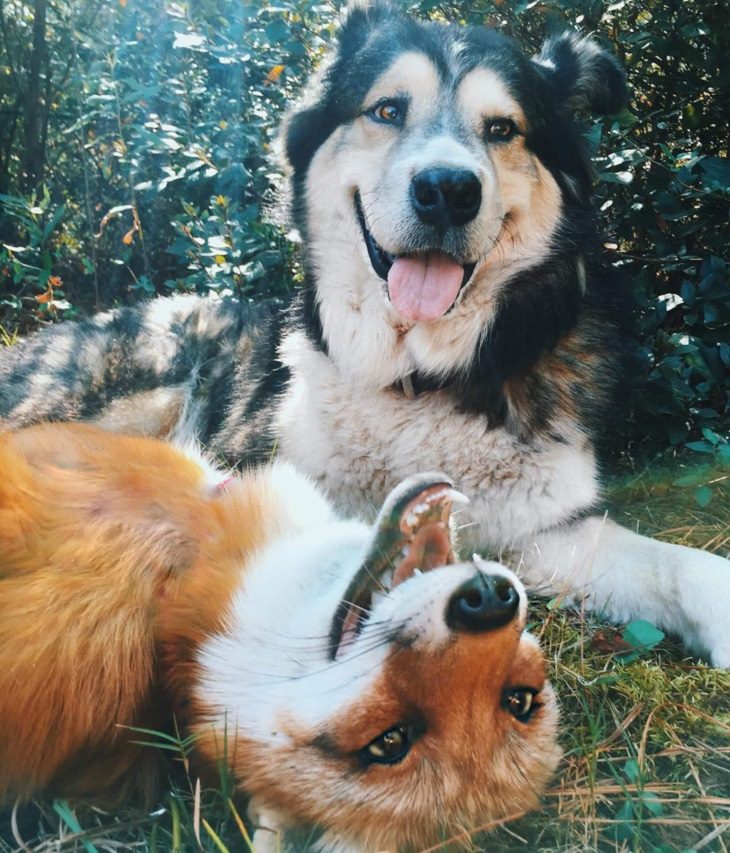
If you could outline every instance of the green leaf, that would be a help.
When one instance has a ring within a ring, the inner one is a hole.
[[[82,834],[83,832],[81,825],[65,800],[55,800],[53,803],[54,810],[73,833]],[[98,853],[97,849],[91,842],[81,837],[80,841],[87,853]]]
[[[703,428],[702,433],[705,439],[708,441],[715,447],[723,441],[722,437],[710,429],[708,428]]]
[[[641,120],[639,118],[627,108],[626,107],[612,117],[616,120],[622,128],[630,128]]]
[[[599,178],[604,181],[609,183],[628,184],[632,182],[634,177],[632,172],[628,171],[623,171],[611,172],[605,171],[600,173]]]
[[[627,780],[632,783],[636,782],[640,778],[641,772],[638,762],[634,758],[626,760],[622,771]]]
[[[710,469],[708,465],[700,465],[696,469],[691,470],[674,480],[672,484],[675,486],[694,486],[701,485],[708,477],[708,472]]]
[[[703,453],[713,453],[715,448],[713,446],[709,441],[692,441],[694,442],[689,442],[685,445],[688,449]]]
[[[626,625],[622,634],[622,638],[630,645],[634,648],[640,651],[647,651],[651,649],[664,639],[665,634],[648,621],[642,620],[634,620]]]
[[[621,680],[621,676],[617,673],[608,673],[600,675],[588,682],[588,686],[599,685],[608,685],[616,683]]]
[[[266,36],[271,43],[275,43],[281,41],[289,35],[289,28],[286,22],[282,20],[273,20],[266,28]]]
[[[664,807],[662,802],[657,795],[652,792],[642,791],[640,795],[640,799],[643,806],[653,815],[657,817],[662,815],[664,811]]]
[[[713,188],[720,190],[726,190],[730,189],[730,162],[727,158],[715,157],[704,157],[699,164],[699,168],[705,177],[707,183]]]
[[[712,489],[708,486],[700,486],[695,491],[694,496],[697,503],[700,507],[707,507],[711,502],[714,494]]]
[[[623,803],[621,807],[616,813],[615,818],[620,821],[626,823],[632,822],[634,818],[634,809],[631,801],[629,799]]]

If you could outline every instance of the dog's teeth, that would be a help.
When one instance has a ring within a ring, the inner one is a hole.
[[[465,505],[469,504],[469,498],[462,493],[455,489],[452,488],[448,490],[447,494],[453,505],[454,504],[461,505]]]
[[[422,570],[419,568],[415,568],[413,574],[415,576],[419,576],[423,574]]]
[[[389,589],[392,587],[393,577],[393,568],[388,568],[390,569],[385,570],[381,576],[380,581],[382,585]]]
[[[376,607],[379,603],[388,598],[387,593],[381,592],[374,592],[372,595],[371,604],[372,608]]]

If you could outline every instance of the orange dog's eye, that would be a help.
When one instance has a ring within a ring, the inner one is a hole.
[[[393,764],[403,759],[410,749],[411,741],[408,730],[405,726],[400,725],[390,729],[374,739],[364,749],[366,760],[370,763]]]
[[[506,695],[503,703],[506,710],[521,722],[527,722],[534,712],[540,705],[535,701],[536,691],[531,688],[514,688]]]

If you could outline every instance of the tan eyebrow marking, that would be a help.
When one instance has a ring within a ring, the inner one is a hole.
[[[494,71],[482,66],[467,73],[457,86],[456,97],[462,111],[474,127],[481,129],[482,122],[486,119],[499,117],[510,118],[514,121],[519,131],[524,133],[527,128],[527,122],[523,111],[518,103],[510,93],[502,78]]]
[[[409,112],[413,117],[426,113],[428,109],[437,99],[441,85],[436,66],[423,54],[413,50],[400,56],[375,82],[367,94],[363,102],[363,109],[370,108],[383,99],[408,96],[410,100]]]

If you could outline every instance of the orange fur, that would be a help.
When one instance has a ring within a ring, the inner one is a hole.
[[[264,799],[268,806],[303,827],[314,825],[335,827],[364,842],[362,850],[381,849],[383,838],[390,838],[389,850],[416,851],[433,844],[441,820],[464,829],[535,807],[561,753],[555,742],[558,709],[552,687],[546,682],[545,661],[537,645],[524,639],[513,624],[488,634],[460,634],[445,649],[432,651],[395,647],[373,688],[337,717],[323,737],[322,731],[303,729],[293,717],[277,720],[277,727],[287,734],[288,746],[268,755],[256,741],[240,737],[224,746],[235,778],[245,781],[246,790]],[[401,763],[364,770],[354,756],[378,734],[415,713],[422,719],[426,732]],[[503,688],[511,684],[528,684],[540,691],[541,725],[527,727],[502,710]],[[198,728],[197,750],[211,763],[225,752],[221,734],[204,725]],[[196,717],[206,720],[204,706],[198,701]],[[351,784],[342,783],[343,767],[351,776]]]
[[[334,612],[317,609],[323,578],[345,585],[363,565],[364,542],[381,543],[379,524],[409,524],[425,493],[405,504],[400,518],[385,508],[375,530],[336,519],[310,485],[280,468],[225,480],[200,460],[154,439],[126,437],[81,424],[48,424],[0,435],[0,748],[0,804],[42,793],[105,804],[135,797],[151,803],[162,780],[162,751],[134,742],[148,739],[130,728],[169,729],[175,714],[185,734],[194,733],[197,758],[212,768],[227,760],[238,786],[283,817],[281,825],[293,830],[319,824],[331,835],[322,850],[340,850],[338,837],[357,843],[348,850],[415,849],[436,838],[442,826],[470,826],[533,805],[557,761],[555,702],[536,643],[522,633],[524,614],[497,629],[472,631],[454,629],[435,645],[424,635],[395,633],[369,646],[388,645],[377,667],[357,670],[360,652],[336,661],[324,651]],[[393,569],[408,576],[417,566],[443,573],[433,588],[448,599],[451,568],[436,568],[453,557],[444,519],[422,510],[407,555]],[[317,714],[301,713],[311,696],[306,677],[283,678],[264,674],[263,710],[247,700],[261,674],[245,655],[279,651],[284,659],[302,657],[319,687]],[[405,720],[420,731],[402,762],[365,769],[361,756],[370,741]],[[278,637],[278,591],[286,586],[296,606],[312,577],[311,598],[301,597],[301,613],[316,612],[318,621],[299,637],[290,625]],[[532,723],[519,722],[504,706],[505,691],[528,686],[540,700]],[[222,638],[231,643],[219,659],[210,648]],[[344,685],[346,700],[329,707]],[[477,566],[460,563],[460,577]],[[315,679],[331,671],[330,683]],[[237,633],[251,624],[254,634]]]
[[[157,691],[158,650],[167,621],[186,625],[185,633],[195,640],[221,617],[221,607],[247,554],[259,545],[266,528],[243,482],[234,483],[235,503],[228,492],[213,492],[205,485],[203,468],[175,449],[152,439],[122,437],[79,424],[38,426],[0,438],[0,692],[0,801],[44,790],[75,797],[114,798],[135,792],[147,796],[154,781],[154,756],[131,742],[138,738],[128,726],[165,727],[171,711]],[[248,511],[258,518],[249,524]]]

